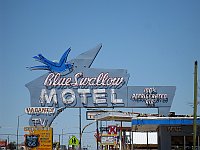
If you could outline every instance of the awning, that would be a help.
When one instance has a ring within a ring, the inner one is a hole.
[[[112,112],[106,112],[96,116],[95,117],[96,120],[107,121],[118,121],[127,122],[131,122],[133,117],[139,116],[138,115],[138,114],[131,113],[121,112],[114,112],[110,111]]]

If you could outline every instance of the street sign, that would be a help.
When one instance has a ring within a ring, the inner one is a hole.
[[[109,135],[117,135],[117,126],[109,125],[108,128],[109,129],[108,132]]]
[[[101,140],[101,144],[104,145],[115,145],[117,140],[117,137],[113,136],[108,136],[110,135],[103,136],[102,134]]]
[[[39,146],[40,144],[39,139],[39,135],[33,135],[35,134],[31,135],[25,135],[25,146],[29,148],[34,148]]]
[[[78,146],[79,144],[79,140],[74,136],[72,136],[69,141],[69,145],[71,145]]]
[[[97,111],[87,111],[86,114],[86,119],[89,120],[95,120],[96,118],[95,119],[96,116],[106,112],[108,112],[103,110],[99,110]]]
[[[26,145],[27,147],[31,147],[32,149],[33,150],[52,150],[53,144],[53,129],[50,127],[24,127],[24,131],[29,132],[29,134],[26,134],[25,137],[26,141]],[[36,138],[37,137],[39,138]]]

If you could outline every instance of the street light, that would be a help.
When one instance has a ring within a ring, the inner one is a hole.
[[[95,120],[94,122],[92,122],[84,126],[81,132],[80,137],[80,142],[81,144],[82,136],[82,135],[85,129],[92,124],[96,122]],[[80,146],[80,148],[81,148],[81,147]]]
[[[18,150],[18,142],[19,130],[19,120],[20,122],[19,118],[24,115],[26,114],[24,113],[25,114],[18,115],[17,118],[17,150]]]

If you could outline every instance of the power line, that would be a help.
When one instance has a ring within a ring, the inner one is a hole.
[[[11,136],[18,136],[15,134],[0,134],[1,135],[6,136],[4,135]],[[17,135],[20,136],[25,136],[23,135]]]

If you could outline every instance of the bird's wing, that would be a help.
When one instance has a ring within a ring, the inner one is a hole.
[[[49,67],[47,66],[36,66],[32,67],[26,67],[32,71],[33,70],[49,70]]]
[[[67,59],[68,55],[71,50],[71,48],[69,48],[69,49],[65,51],[65,52],[62,56],[58,64],[60,66],[67,61]]]
[[[40,62],[49,66],[53,66],[51,65],[56,66],[56,63],[51,61],[47,59],[41,54],[37,55],[39,56],[34,56],[33,58]]]

